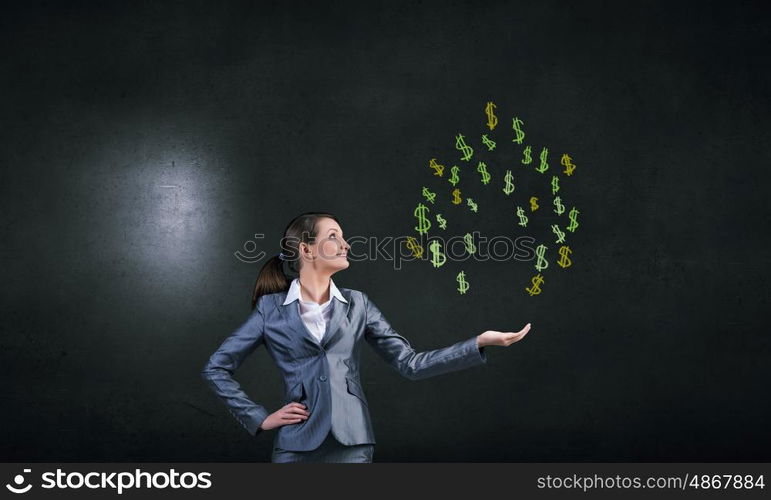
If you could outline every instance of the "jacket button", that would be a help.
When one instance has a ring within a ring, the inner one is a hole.
[[[324,381],[326,381],[327,377],[323,375],[319,377],[319,380]]]

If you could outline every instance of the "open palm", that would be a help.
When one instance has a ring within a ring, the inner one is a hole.
[[[524,328],[517,332],[504,332],[492,330],[486,331],[479,335],[478,343],[480,347],[487,346],[507,346],[520,340],[528,333],[531,327],[530,322],[524,326]]]

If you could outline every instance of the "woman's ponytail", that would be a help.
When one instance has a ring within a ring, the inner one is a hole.
[[[279,292],[288,289],[291,281],[284,273],[283,268],[284,263],[278,255],[274,255],[262,267],[255,282],[254,288],[251,301],[251,307],[254,309],[260,296],[267,294]]]

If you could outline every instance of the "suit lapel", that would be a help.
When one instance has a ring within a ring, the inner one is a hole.
[[[325,332],[320,342],[318,342],[305,325],[300,315],[297,300],[283,306],[283,304],[288,292],[284,292],[278,296],[279,309],[284,320],[289,327],[306,341],[317,347],[325,347],[337,334],[341,328],[344,329],[350,325],[348,314],[350,306],[350,294],[346,291],[340,290],[348,302],[344,303],[335,298],[332,299],[332,313]]]
[[[345,297],[348,302],[346,303],[342,302],[336,298],[332,298],[332,313],[324,335],[322,338],[321,343],[322,347],[326,346],[332,338],[334,338],[341,328],[346,330],[349,325],[348,313],[350,306],[350,295],[340,289],[341,294]]]

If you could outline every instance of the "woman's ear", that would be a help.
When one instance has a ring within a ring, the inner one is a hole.
[[[300,242],[298,246],[299,252],[300,252],[300,256],[303,256],[312,257],[312,252],[309,245],[305,242]]]

